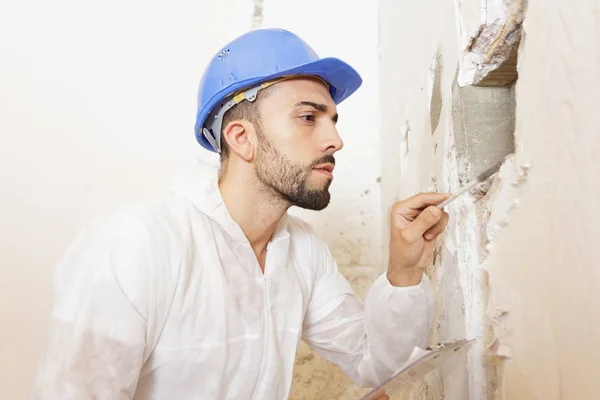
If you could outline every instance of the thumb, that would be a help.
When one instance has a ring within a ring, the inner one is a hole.
[[[439,222],[442,216],[442,211],[434,206],[430,206],[423,211],[417,218],[404,229],[404,236],[409,242],[414,243],[421,239],[425,232]]]

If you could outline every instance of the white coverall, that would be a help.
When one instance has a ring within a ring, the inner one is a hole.
[[[264,275],[244,234],[228,213],[218,188],[218,167],[205,167],[203,178],[192,190],[173,192],[164,197],[123,208],[96,220],[79,235],[57,267],[55,278],[55,297],[47,349],[39,367],[33,399],[78,400],[156,399],[160,400],[285,399],[289,396],[296,350],[301,337],[321,355],[341,367],[352,380],[364,386],[374,386],[391,375],[408,357],[414,346],[427,346],[431,321],[433,300],[429,281],[425,275],[419,285],[411,287],[392,287],[384,272],[374,283],[363,306],[341,274],[327,247],[306,223],[290,215],[282,218],[268,248]]]

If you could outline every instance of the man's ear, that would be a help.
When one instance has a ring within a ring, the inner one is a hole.
[[[251,161],[254,157],[257,144],[256,142],[256,132],[253,124],[245,120],[233,120],[223,129],[223,139],[227,141],[230,153],[234,153],[246,161]]]

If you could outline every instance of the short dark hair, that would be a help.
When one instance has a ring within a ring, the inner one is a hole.
[[[229,156],[229,147],[224,137],[223,132],[229,123],[235,120],[245,120],[255,124],[260,124],[260,116],[259,107],[260,101],[264,99],[272,90],[273,86],[269,86],[258,91],[256,99],[252,102],[245,100],[239,103],[230,109],[224,114],[223,118],[221,136],[221,161],[227,160]]]

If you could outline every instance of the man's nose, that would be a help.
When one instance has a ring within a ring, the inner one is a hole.
[[[339,134],[335,123],[332,121],[323,128],[321,146],[321,151],[325,153],[326,152],[332,154],[342,149],[344,144]]]

